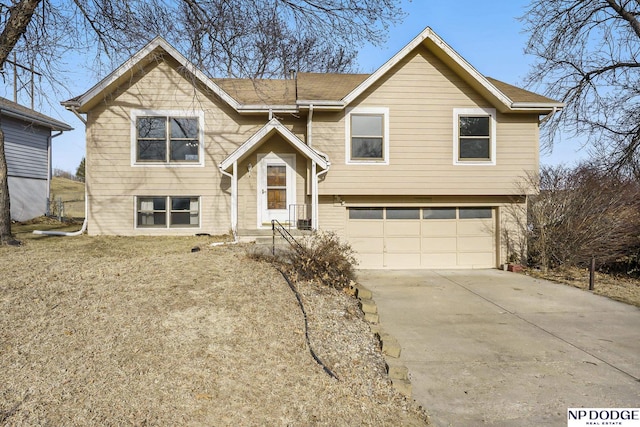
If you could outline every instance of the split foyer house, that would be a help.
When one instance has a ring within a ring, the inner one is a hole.
[[[64,131],[73,130],[69,125],[11,101],[0,97],[0,127],[4,134],[4,142],[11,210],[11,219],[18,221],[25,221],[48,213],[48,206],[50,191],[51,167],[51,145],[52,139]]]
[[[494,268],[508,257],[502,231],[507,226],[506,213],[511,206],[523,207],[534,188],[523,190],[515,181],[539,167],[539,126],[541,119],[563,107],[561,103],[482,75],[428,27],[373,74],[332,74],[298,73],[294,78],[278,80],[210,79],[164,40],[157,38],[83,95],[62,103],[69,109],[87,116],[86,178],[89,207],[88,230],[90,234],[145,235],[225,234],[231,230],[245,240],[270,227],[273,219],[287,226],[334,231],[357,251],[361,268]]]

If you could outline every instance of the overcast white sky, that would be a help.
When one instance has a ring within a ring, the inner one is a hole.
[[[534,58],[525,56],[523,52],[527,37],[523,30],[523,24],[516,18],[523,14],[528,0],[489,1],[461,0],[454,2],[447,0],[403,0],[403,7],[408,14],[403,23],[391,29],[385,47],[363,48],[358,58],[361,72],[373,72],[425,28],[429,26],[481,73],[512,84],[520,86]],[[53,141],[53,167],[74,172],[85,153],[84,126],[73,114],[56,105],[52,107],[45,104],[35,108],[76,128],[71,132],[67,132]],[[578,142],[565,139],[555,146],[552,153],[541,155],[541,163],[546,164],[564,163],[570,165],[587,156]],[[74,69],[72,92],[73,96],[81,94],[97,82],[95,76]],[[12,99],[11,80],[7,77],[0,95]]]

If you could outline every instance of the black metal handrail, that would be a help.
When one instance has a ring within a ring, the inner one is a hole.
[[[275,255],[275,246],[276,232],[278,232],[282,238],[283,238],[299,253],[303,253],[304,249],[300,244],[286,229],[280,222],[275,219],[271,221],[272,225],[272,254]]]

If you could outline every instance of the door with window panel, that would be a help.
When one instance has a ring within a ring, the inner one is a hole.
[[[287,224],[289,219],[289,206],[295,203],[295,154],[283,154],[269,153],[268,155],[259,155],[258,192],[258,227],[265,227],[270,226],[272,220],[276,220],[283,224]]]

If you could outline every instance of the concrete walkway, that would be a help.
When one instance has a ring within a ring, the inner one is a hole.
[[[383,329],[396,337],[402,347],[401,359],[409,369],[413,388],[413,398],[427,410],[435,426],[567,426],[567,408],[578,407],[640,407],[640,309],[574,288],[528,277],[523,275],[495,270],[465,271],[387,270],[363,270],[358,272],[358,282],[373,291]]]

